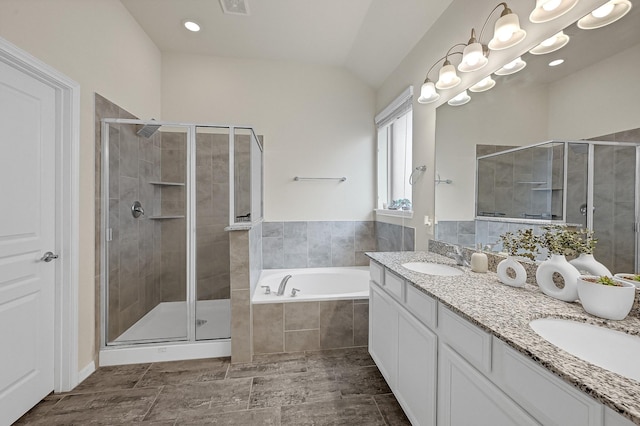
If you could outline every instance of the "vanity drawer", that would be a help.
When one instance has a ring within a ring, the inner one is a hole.
[[[405,292],[406,302],[406,306],[410,312],[418,318],[422,322],[431,329],[435,329],[437,321],[437,304],[436,300],[409,284],[407,284]]]
[[[545,369],[515,350],[499,339],[495,338],[493,345],[493,372],[495,380],[507,394],[544,425],[579,426],[598,426],[602,424],[603,414],[602,406],[584,393],[572,387]]]
[[[383,288],[398,300],[401,301],[403,300],[402,295],[404,284],[404,279],[393,273],[387,269],[385,269],[384,276],[384,281]]]
[[[491,369],[491,345],[492,339],[490,334],[484,331],[445,307],[441,304],[438,304],[438,326],[439,334],[445,342],[466,359],[470,363],[484,373],[490,373]]]
[[[378,285],[383,286],[384,284],[384,267],[374,261],[370,261],[370,274],[371,280],[378,284]]]

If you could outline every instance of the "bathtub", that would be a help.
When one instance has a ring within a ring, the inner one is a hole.
[[[369,299],[369,267],[339,267],[263,270],[251,300],[253,304],[316,301],[345,300],[356,299]],[[285,293],[281,296],[276,295],[280,283],[286,275],[292,275],[286,286]],[[299,290],[295,297],[290,297],[293,287]],[[266,294],[266,289],[261,286],[268,286],[271,294]]]

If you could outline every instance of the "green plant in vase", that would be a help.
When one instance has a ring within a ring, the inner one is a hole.
[[[568,262],[565,255],[576,255],[576,247],[580,239],[578,232],[564,225],[548,225],[543,227],[544,232],[539,238],[540,246],[546,248],[549,254],[549,258],[540,264],[536,271],[536,280],[540,289],[547,295],[554,298],[568,302],[572,302],[578,299],[577,282],[580,273],[578,269]]]
[[[501,235],[500,238],[505,252],[512,256],[520,256],[525,257],[531,260],[535,260],[536,256],[539,252],[538,247],[539,242],[537,236],[533,234],[533,229],[529,228],[524,230],[518,230],[515,234],[511,232],[507,232]]]
[[[585,274],[605,276],[610,276],[612,275],[609,269],[604,265],[596,260],[593,254],[596,246],[597,240],[594,236],[593,230],[585,229],[572,231],[572,235],[567,244],[569,244],[571,250],[579,256],[569,262],[582,273]]]
[[[534,235],[532,229],[526,229],[524,230],[519,230],[515,233],[507,232],[500,236],[504,250],[508,254],[507,258],[501,261],[497,266],[497,274],[500,281],[505,284],[516,287],[520,287],[524,286],[527,276],[526,271],[522,265],[516,259],[517,255],[533,260],[538,252],[538,237]]]

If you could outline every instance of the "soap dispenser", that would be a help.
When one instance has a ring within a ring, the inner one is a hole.
[[[476,252],[472,253],[471,258],[471,269],[473,272],[484,273],[488,272],[488,259],[486,254],[481,251],[481,243],[478,243],[476,247]]]

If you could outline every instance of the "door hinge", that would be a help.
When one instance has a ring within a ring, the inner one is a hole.
[[[106,241],[108,242],[112,241],[112,237],[113,231],[112,233],[112,228],[107,228],[106,231]]]

